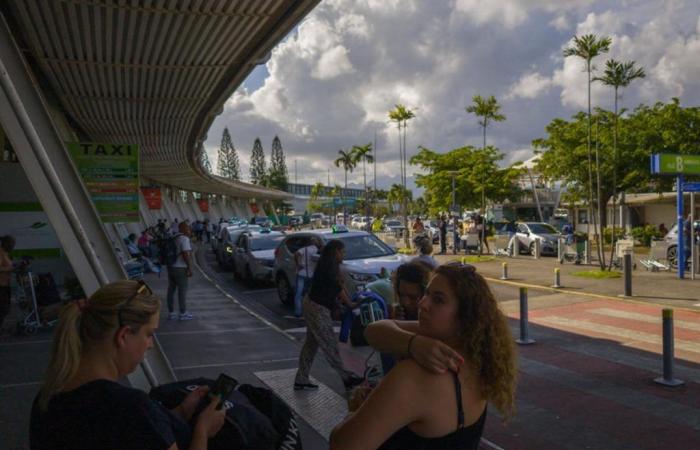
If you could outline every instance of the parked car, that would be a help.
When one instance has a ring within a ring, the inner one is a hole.
[[[233,269],[234,277],[252,284],[259,282],[271,282],[273,270],[275,254],[275,250],[285,237],[284,233],[276,231],[261,230],[259,231],[247,231],[242,233],[239,237],[233,253]]]
[[[435,244],[439,243],[439,237],[440,233],[437,221],[435,220],[426,220],[424,223],[425,232],[431,239],[434,245]]]
[[[341,240],[345,245],[345,255],[342,267],[346,277],[345,284],[348,291],[351,295],[359,288],[363,288],[366,284],[378,279],[382,268],[392,272],[400,265],[407,261],[409,257],[397,254],[394,250],[370,233],[363,231],[350,231],[342,226],[336,226],[335,229],[325,229],[292,233],[287,235],[275,253],[274,275],[278,293],[281,302],[286,305],[292,304],[296,287],[296,265],[294,259],[295,252],[301,248],[312,244],[314,239],[318,239],[323,243],[333,239]]]
[[[259,225],[257,226],[265,227],[269,227],[271,226],[271,222],[269,218],[264,216],[256,216],[251,219],[250,224]]]
[[[295,215],[293,216],[289,216],[288,221],[288,225],[291,227],[300,227],[303,223],[303,217],[299,215]]]
[[[517,230],[516,235],[519,242],[519,247],[521,252],[528,252],[534,256],[535,250],[535,240],[540,239],[540,253],[543,255],[552,255],[556,256],[558,251],[558,241],[560,234],[554,227],[549,224],[542,222],[521,222],[517,224]]]
[[[233,256],[236,245],[241,234],[247,231],[252,232],[262,230],[261,226],[246,224],[244,225],[237,225],[226,227],[221,234],[220,242],[217,246],[216,257],[218,264],[224,269],[228,269],[233,268],[234,261]]]
[[[386,231],[391,232],[397,234],[397,235],[402,234],[405,229],[405,228],[400,220],[394,219],[388,219],[384,221],[384,227]]]
[[[354,228],[362,230],[366,230],[368,224],[369,222],[370,224],[373,219],[372,217],[362,216],[358,216],[353,219],[350,225]]]
[[[663,238],[664,242],[667,246],[666,254],[669,265],[673,267],[677,267],[677,256],[678,234],[678,226],[676,222],[674,224],[667,234]],[[700,237],[700,221],[695,221],[694,226],[696,238],[696,242],[698,242]]]

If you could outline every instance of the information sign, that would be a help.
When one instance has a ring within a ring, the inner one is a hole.
[[[683,183],[682,188],[683,186],[683,192],[700,192],[700,182],[685,182],[687,183]]]
[[[651,157],[651,170],[652,174],[657,174],[676,175],[680,174],[687,175],[700,175],[700,155],[686,155],[664,154],[653,154]]]
[[[68,142],[67,147],[97,210],[103,222],[139,222],[139,200],[138,196],[139,178],[139,153],[137,145]]]

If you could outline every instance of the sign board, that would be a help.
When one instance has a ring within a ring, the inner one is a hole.
[[[683,183],[682,188],[683,186],[683,192],[700,192],[700,182],[685,182],[687,183]]]
[[[139,178],[139,150],[137,145],[72,142],[66,144],[70,154],[103,222],[139,222],[139,200],[138,196]]]
[[[653,154],[651,157],[651,174],[670,175],[676,175],[680,174],[685,175],[700,175],[700,155],[686,155],[664,154]]]
[[[148,208],[151,209],[160,210],[162,207],[162,194],[160,188],[141,188],[142,192],[146,201]]]
[[[208,199],[198,199],[197,201],[199,208],[201,212],[206,213],[209,211],[209,203]]]

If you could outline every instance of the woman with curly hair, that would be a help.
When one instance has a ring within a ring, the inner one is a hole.
[[[380,351],[406,356],[365,399],[361,390],[349,400],[351,414],[332,431],[330,449],[477,449],[486,419],[487,403],[491,403],[506,417],[513,415],[517,372],[514,347],[508,324],[484,278],[470,265],[455,263],[437,267],[419,306],[418,321],[380,321],[369,325],[365,333],[369,343]]]

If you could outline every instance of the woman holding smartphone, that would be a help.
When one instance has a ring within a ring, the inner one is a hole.
[[[202,387],[189,394],[177,408],[169,410],[154,402],[142,391],[124,386],[117,382],[135,370],[153,344],[153,335],[159,324],[160,299],[142,282],[123,280],[103,286],[90,297],[64,306],[55,333],[45,380],[32,408],[30,424],[30,446],[32,450],[129,449],[159,450],[206,449],[208,439],[216,434],[223,425],[225,411],[216,409],[218,398],[214,398],[198,417],[193,431],[187,424],[197,408],[201,399],[208,393],[208,388]]]

